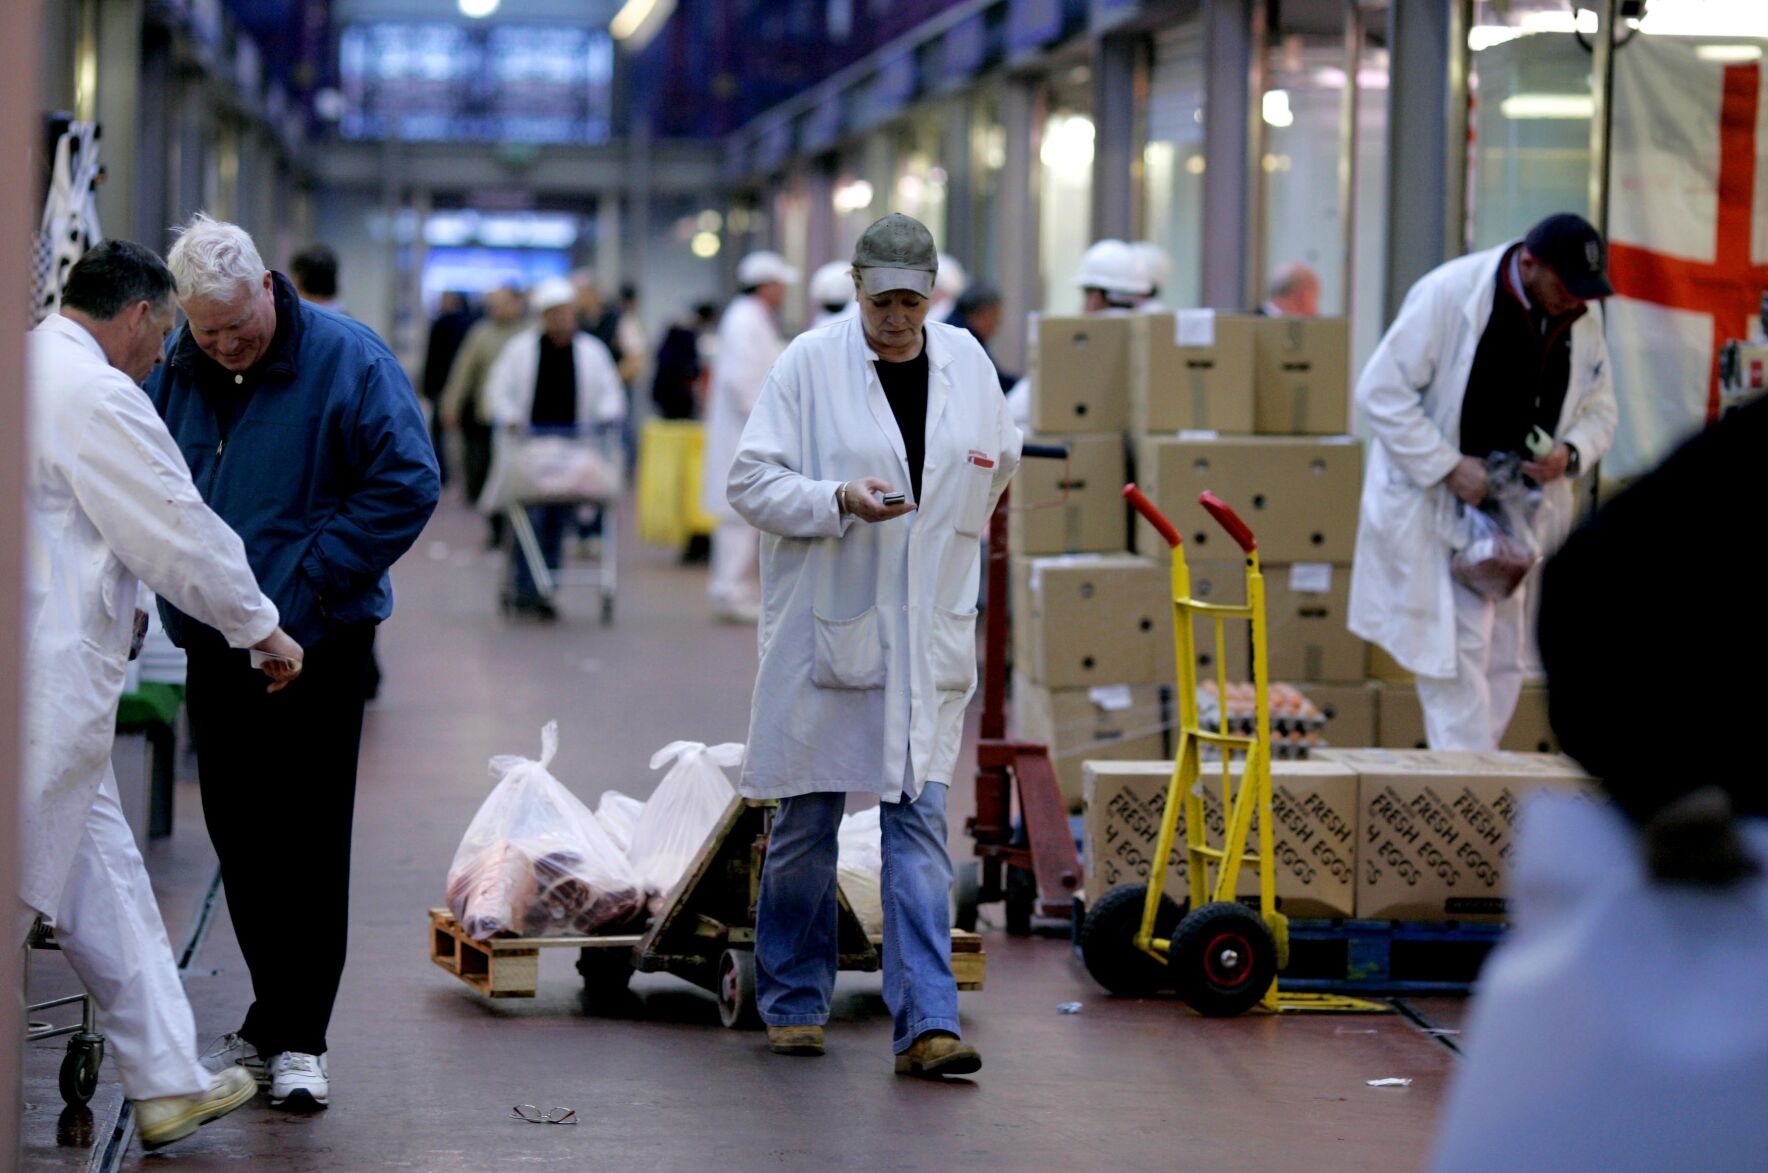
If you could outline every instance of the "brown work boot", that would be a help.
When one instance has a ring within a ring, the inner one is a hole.
[[[822,1027],[815,1025],[767,1026],[768,1046],[770,1051],[777,1054],[799,1056],[820,1056],[824,1054],[824,1033]]]
[[[908,1050],[896,1056],[895,1073],[925,1078],[934,1078],[972,1074],[980,1070],[982,1063],[978,1050],[948,1031],[933,1030],[918,1037]]]

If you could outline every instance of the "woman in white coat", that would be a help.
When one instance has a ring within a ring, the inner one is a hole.
[[[897,1072],[925,1076],[963,1074],[981,1067],[975,1050],[961,1042],[949,953],[951,862],[946,849],[945,806],[976,674],[975,633],[981,533],[1018,462],[1022,438],[1009,416],[990,360],[967,331],[926,321],[937,261],[931,236],[918,221],[892,214],[867,229],[854,255],[860,315],[808,333],[794,341],[765,383],[729,475],[729,503],[763,533],[760,659],[741,791],[750,798],[780,800],[761,883],[756,944],[758,1000],[773,1051],[820,1055],[836,969],[836,834],[848,793],[881,798],[885,996],[893,1016]]]
[[[255,1081],[238,1066],[211,1075],[201,1066],[189,1007],[147,874],[120,806],[110,756],[132,637],[146,616],[138,613],[138,582],[223,632],[234,647],[260,649],[298,662],[303,651],[279,629],[277,607],[260,591],[239,537],[205,505],[172,438],[137,383],[157,365],[173,322],[173,278],[159,258],[140,245],[110,240],[89,251],[69,273],[61,307],[28,335],[30,448],[26,503],[27,554],[23,630],[26,646],[21,892],[26,913],[53,925],[60,948],[98,1004],[98,1019],[147,1148],[169,1143],[252,1098]],[[281,680],[298,668],[269,668]]]
[[[708,592],[714,617],[723,622],[754,622],[757,615],[757,576],[758,536],[726,499],[724,487],[746,425],[770,370],[786,346],[775,319],[789,286],[798,282],[800,273],[775,252],[749,253],[738,266],[737,280],[743,292],[730,303],[720,321],[715,358],[705,411],[705,437],[702,487],[703,509],[718,521],[712,539]]]

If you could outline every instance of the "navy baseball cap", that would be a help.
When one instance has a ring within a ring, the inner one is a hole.
[[[1601,299],[1615,294],[1607,273],[1607,248],[1599,232],[1583,217],[1570,213],[1560,213],[1545,218],[1529,230],[1524,244],[1532,255],[1552,269],[1572,296],[1584,300]]]

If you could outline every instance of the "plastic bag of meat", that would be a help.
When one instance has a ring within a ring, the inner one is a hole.
[[[872,806],[860,812],[844,816],[838,828],[838,882],[856,916],[869,934],[881,934],[883,930],[881,879],[883,862],[881,844],[881,806]]]
[[[633,830],[628,856],[642,883],[653,915],[658,915],[737,793],[723,770],[741,765],[745,746],[732,742],[709,747],[700,742],[676,741],[660,749],[651,760],[651,769],[671,768],[645,805]]]
[[[642,908],[641,889],[628,859],[598,823],[594,814],[548,771],[557,748],[557,722],[544,727],[540,760],[503,755],[490,760],[490,773],[499,780],[469,825],[449,870],[446,892],[450,909],[469,936],[480,940],[499,935],[552,936],[584,935],[631,921]]]
[[[616,790],[609,790],[603,794],[596,807],[596,819],[622,852],[629,852],[633,831],[643,810],[644,803]]]
[[[1456,502],[1457,524],[1451,565],[1453,578],[1489,600],[1502,600],[1513,594],[1543,555],[1531,521],[1540,497],[1539,489],[1531,487],[1521,473],[1519,459],[1513,454],[1496,454],[1488,459],[1489,494],[1478,508]]]

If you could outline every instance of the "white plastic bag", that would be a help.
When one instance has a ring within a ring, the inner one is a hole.
[[[603,794],[596,807],[596,819],[622,852],[627,853],[630,849],[632,834],[645,804],[617,790],[609,790]]]
[[[881,807],[875,806],[844,817],[838,831],[838,882],[855,914],[868,934],[879,935],[883,932],[882,885]]]
[[[494,513],[514,504],[605,502],[619,498],[623,479],[622,463],[597,437],[549,434],[527,435],[505,432],[497,436],[493,465],[478,503],[481,512]]]
[[[1456,530],[1452,542],[1451,574],[1459,582],[1484,597],[1496,601],[1511,597],[1542,556],[1542,551],[1531,522],[1541,494],[1524,483],[1516,457],[1507,453],[1488,458],[1489,494],[1478,508],[1456,501]]]
[[[644,807],[633,830],[628,856],[647,896],[652,914],[657,916],[737,793],[723,770],[741,765],[745,746],[734,742],[709,747],[700,742],[676,741],[660,749],[650,761],[652,770],[674,763]]]
[[[468,936],[480,940],[502,934],[529,936],[577,936],[632,919],[641,907],[639,884],[624,855],[598,824],[593,813],[547,770],[557,750],[557,722],[549,722],[542,731],[543,749],[538,762],[512,755],[491,758],[489,772],[500,780],[479,809],[462,840],[448,873],[446,900]]]

